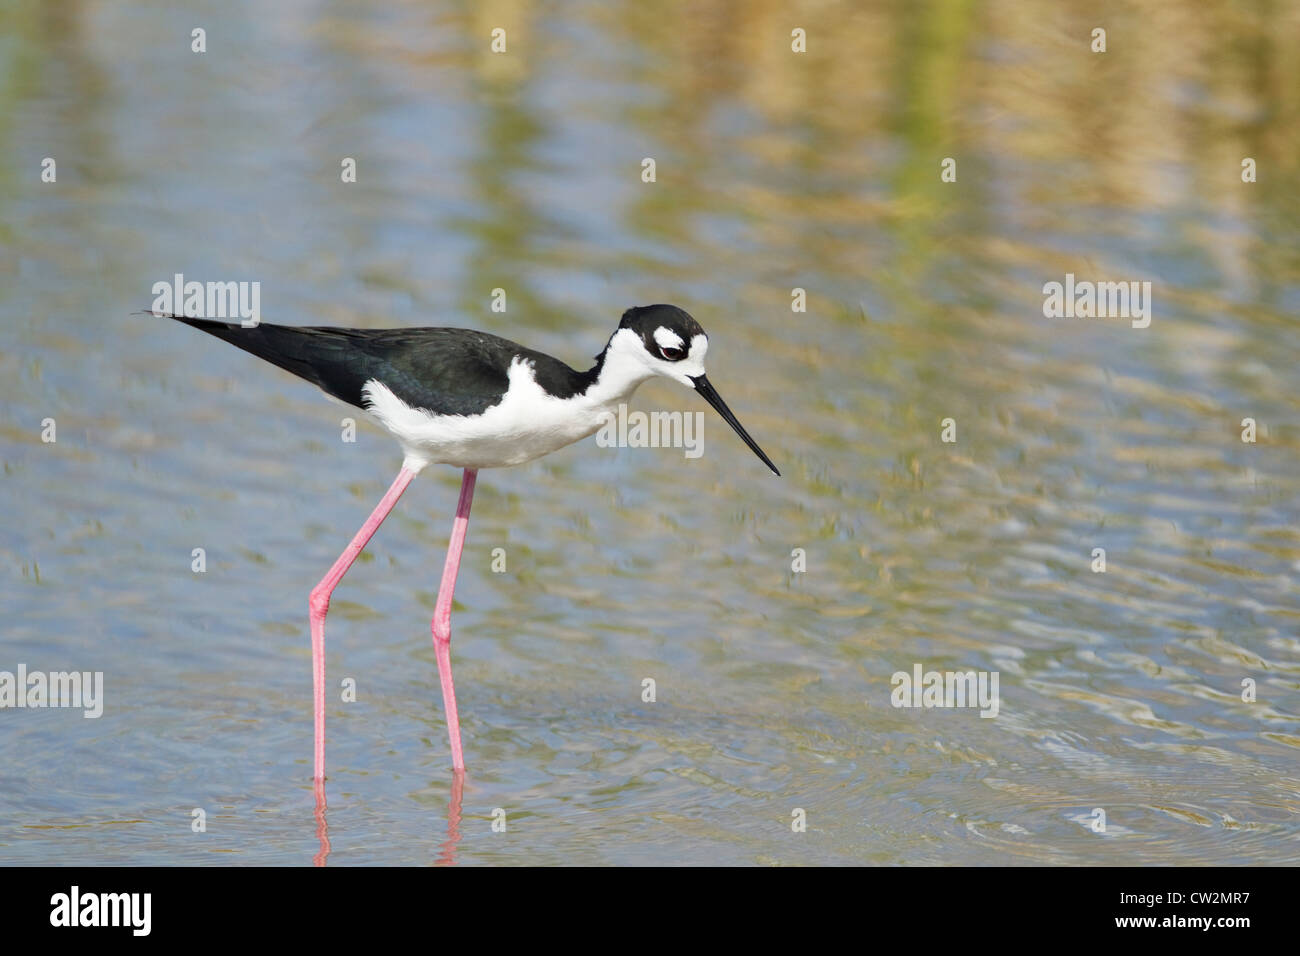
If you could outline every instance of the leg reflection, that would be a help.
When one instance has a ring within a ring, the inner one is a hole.
[[[455,851],[460,839],[460,830],[465,772],[461,770],[454,770],[448,810],[447,836],[435,865],[442,866],[455,865]]]
[[[316,830],[320,849],[313,857],[313,864],[318,867],[325,867],[330,850],[330,846],[326,816],[326,801],[324,781],[318,777],[314,781]]]

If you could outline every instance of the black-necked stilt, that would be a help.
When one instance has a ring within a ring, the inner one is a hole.
[[[329,395],[365,411],[400,441],[405,457],[397,478],[346,549],[311,593],[309,602],[313,657],[315,738],[314,780],[323,781],[325,696],[324,622],[333,590],[417,473],[430,463],[450,464],[465,470],[432,625],[433,641],[443,690],[454,770],[464,769],[449,650],[452,600],[478,469],[523,464],[595,433],[642,382],[658,374],[694,388],[777,476],[779,472],[731,412],[705,376],[706,333],[682,308],[660,304],[628,309],[592,369],[581,373],[556,359],[491,334],[455,328],[361,329],[260,325],[250,326],[155,312],[196,327],[316,384]]]

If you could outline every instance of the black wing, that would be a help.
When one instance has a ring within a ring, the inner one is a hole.
[[[466,329],[444,328],[382,329],[373,330],[326,327],[290,327],[263,323],[247,329],[242,325],[170,314],[165,315],[215,336],[315,384],[325,392],[360,409],[366,407],[361,393],[366,383],[379,380],[406,404],[438,414],[475,415],[499,403],[508,386],[508,371],[515,356],[532,360],[537,381],[548,391],[561,396],[581,391],[589,384],[591,373],[578,373],[560,361],[494,335]]]

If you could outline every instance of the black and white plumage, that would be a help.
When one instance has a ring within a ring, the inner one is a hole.
[[[167,315],[245,350],[315,384],[331,396],[368,413],[401,443],[408,467],[416,471],[433,462],[474,469],[516,465],[538,458],[596,432],[641,383],[659,374],[691,387],[709,402],[774,473],[780,473],[727,408],[704,374],[708,337],[691,315],[674,306],[660,304],[628,309],[592,368],[581,372],[552,357],[491,334],[461,328],[363,329],[282,326],[264,323],[247,328],[239,324],[177,315]]]
[[[582,373],[551,357],[490,334],[470,330],[438,328],[369,330],[317,327],[251,326],[176,315],[168,316],[211,334],[316,384],[333,398],[363,409],[399,440],[406,454],[401,470],[379,504],[310,595],[308,603],[312,639],[314,770],[318,809],[324,807],[326,688],[324,626],[332,593],[418,472],[433,462],[463,467],[461,490],[431,628],[446,712],[453,770],[463,773],[465,766],[450,655],[451,609],[478,469],[526,463],[596,432],[643,381],[660,374],[693,388],[713,406],[772,471],[779,473],[711,386],[704,372],[708,340],[700,325],[684,311],[667,304],[628,309],[592,368]]]

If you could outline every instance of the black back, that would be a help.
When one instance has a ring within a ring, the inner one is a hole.
[[[250,329],[231,323],[174,315],[169,315],[310,381],[330,395],[363,409],[362,389],[367,382],[377,379],[406,404],[437,414],[476,415],[499,403],[508,387],[508,371],[515,356],[532,362],[536,380],[548,393],[563,398],[584,392],[596,379],[601,365],[581,373],[552,357],[491,334],[459,328],[357,329],[326,327],[291,327],[262,323]]]

